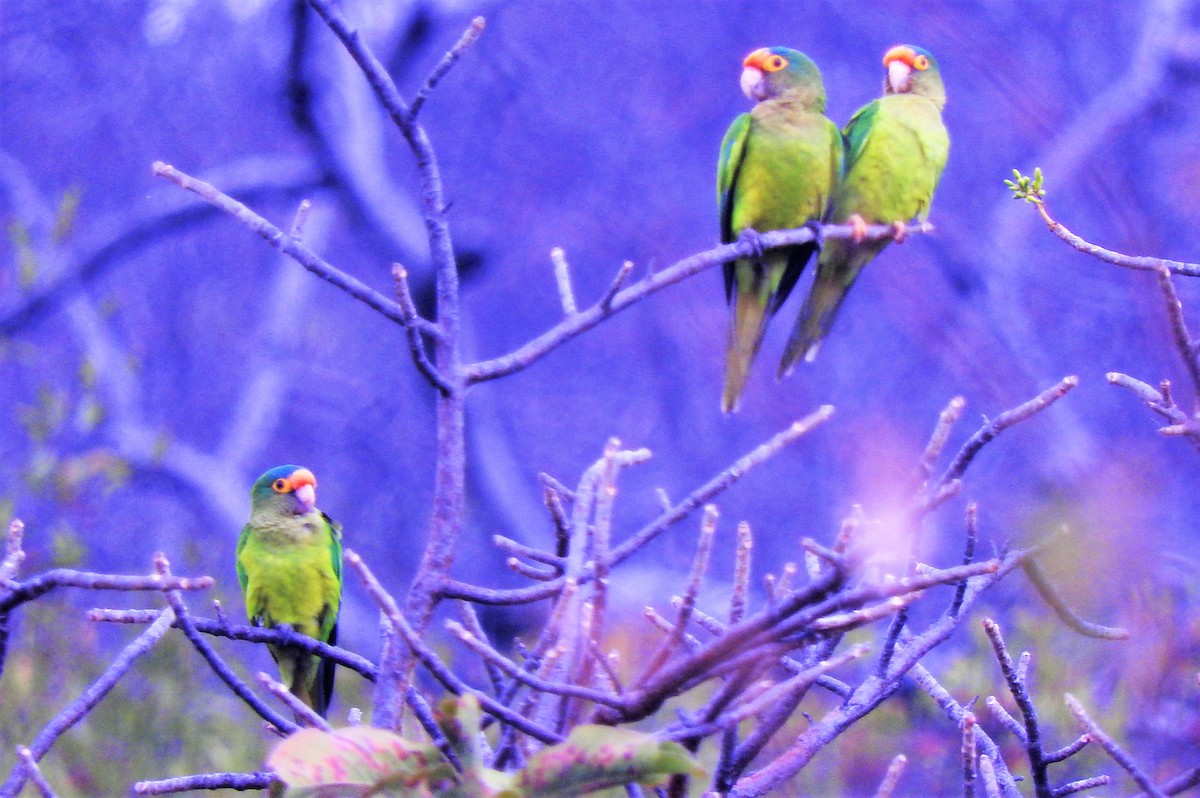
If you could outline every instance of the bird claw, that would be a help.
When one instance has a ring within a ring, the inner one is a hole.
[[[867,224],[863,218],[857,214],[852,214],[847,221],[852,228],[851,237],[855,244],[860,244],[865,238],[867,234]]]
[[[754,258],[761,258],[765,250],[760,234],[751,228],[745,228],[739,235],[737,241],[738,245],[750,247],[750,255]]]
[[[908,237],[907,227],[905,223],[901,221],[895,221],[892,223],[893,231],[893,241],[898,244],[903,242]]]

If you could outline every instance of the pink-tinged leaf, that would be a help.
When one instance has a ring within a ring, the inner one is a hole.
[[[651,735],[631,730],[594,725],[576,727],[564,742],[542,750],[531,758],[518,779],[518,792],[525,798],[567,798],[598,790],[634,783],[650,786],[659,785],[675,774],[703,775],[690,753],[677,743],[660,741]]]
[[[452,775],[452,770],[434,746],[410,741],[388,731],[366,727],[352,727],[329,732],[312,729],[302,729],[281,742],[268,758],[267,764],[288,787],[287,798],[330,798],[378,796],[428,796]]]

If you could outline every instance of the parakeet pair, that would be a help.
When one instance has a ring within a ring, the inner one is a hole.
[[[292,464],[270,469],[255,482],[251,491],[251,514],[240,535],[236,553],[236,571],[245,597],[247,614],[253,624],[269,627],[285,625],[300,633],[331,645],[335,644],[342,589],[341,527],[316,507],[316,479],[309,470]],[[289,690],[323,717],[327,710],[334,684],[334,663],[294,648],[271,646],[270,651]]]
[[[948,156],[949,138],[941,118],[946,93],[933,55],[918,47],[903,45],[889,49],[882,60],[887,71],[883,95],[857,111],[841,133],[824,115],[826,97],[819,69],[805,54],[776,46],[753,51],[743,62],[741,90],[758,104],[733,122],[722,143],[718,171],[718,196],[722,242],[732,242],[749,230],[760,232],[826,222],[851,224],[858,230],[873,222],[899,225],[915,217],[925,220]],[[774,250],[725,266],[726,296],[732,307],[721,409],[728,413],[736,408],[768,321],[786,299],[818,244],[813,243]],[[790,372],[801,356],[811,361],[861,268],[885,247],[889,240],[862,241],[860,234],[853,239],[827,240],[820,249],[816,276],[793,329],[779,367],[780,377]]]

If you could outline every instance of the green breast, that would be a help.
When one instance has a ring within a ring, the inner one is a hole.
[[[852,142],[860,136],[862,142],[857,152],[852,149],[845,179],[834,194],[832,219],[841,223],[856,213],[869,223],[886,223],[926,216],[936,187],[948,157],[949,139],[938,109],[926,97],[907,95],[885,95],[877,101],[874,113],[861,115],[869,126],[866,131],[847,128],[847,136]]]
[[[340,600],[340,586],[331,557],[332,533],[317,513],[316,519],[290,519],[286,529],[276,524],[251,531],[237,559],[246,574],[246,607],[248,616],[267,626],[288,624],[306,635],[320,639],[326,637],[337,616]]]
[[[735,234],[747,228],[763,231],[796,227],[823,216],[836,169],[830,125],[822,115],[808,112],[784,113],[758,112],[766,103],[762,103],[754,110],[734,191],[731,227]]]

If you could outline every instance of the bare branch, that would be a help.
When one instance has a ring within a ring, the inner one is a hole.
[[[1126,268],[1144,271],[1166,271],[1186,276],[1200,276],[1200,264],[1196,264],[1145,256],[1129,256],[1092,244],[1074,233],[1051,217],[1045,203],[1036,203],[1038,212],[1052,232],[1075,249],[1105,262]]]
[[[200,774],[153,781],[143,781],[135,783],[133,790],[137,795],[161,795],[192,791],[228,789],[241,791],[250,790],[265,790],[278,780],[273,772],[259,772],[257,773],[216,773]]]
[[[449,394],[450,388],[446,381],[430,361],[418,325],[418,321],[423,321],[416,310],[409,287],[405,268],[399,264],[394,264],[392,271],[400,308],[406,320],[403,324],[412,358],[419,372],[444,396]]]
[[[561,736],[549,730],[539,727],[486,694],[471,687],[456,676],[421,639],[400,612],[395,600],[380,584],[356,552],[347,549],[344,554],[345,560],[358,575],[368,593],[376,603],[415,656],[444,687],[456,695],[475,694],[483,709],[542,742],[552,743],[561,741]]]
[[[635,683],[643,684],[654,674],[671,655],[679,644],[694,610],[702,579],[706,570],[715,532],[718,513],[715,505],[705,505],[703,519],[691,570],[682,596],[676,604],[678,613],[671,630],[656,652],[651,655]]]
[[[327,721],[293,694],[290,691],[286,685],[274,679],[264,672],[259,672],[256,677],[264,687],[287,706],[304,726],[316,728],[330,732],[331,728]]]
[[[750,524],[742,520],[737,527],[737,538],[733,582],[729,604],[728,623],[734,624],[741,620],[745,613],[748,599],[751,570],[751,558],[754,540]]]
[[[1067,783],[1054,790],[1054,794],[1055,798],[1059,798],[1079,792],[1097,787],[1104,786],[1111,782],[1111,778],[1107,775],[1100,775],[1093,777],[1087,778]]]
[[[192,177],[161,161],[153,165],[154,173],[197,195],[218,209],[230,215],[309,271],[352,296],[396,323],[404,325],[409,323],[402,308],[362,282],[327,263],[300,242],[282,231],[244,205],[225,194],[212,185]],[[414,324],[424,333],[438,334],[436,327],[413,319]]]
[[[982,447],[1008,428],[1029,418],[1048,407],[1078,385],[1079,379],[1075,376],[1068,376],[1061,380],[1058,384],[1016,407],[1001,413],[986,423],[968,439],[937,483],[940,487],[962,477],[967,468]]]
[[[550,255],[554,268],[554,272],[559,293],[564,316],[569,317],[574,316],[578,311],[570,274],[570,268],[565,256],[564,250],[560,247],[556,247],[551,250]]]
[[[1050,785],[1041,739],[1041,733],[1036,711],[1025,683],[1018,678],[1014,664],[1003,639],[999,626],[993,620],[986,618],[981,623],[991,643],[996,657],[1009,688],[1022,714],[1026,733],[1023,741],[1030,764],[1036,795],[1040,798],[1053,798],[1053,790]]]
[[[1172,282],[1170,270],[1163,268],[1158,271],[1159,285],[1163,294],[1176,348],[1184,362],[1191,380],[1193,391],[1197,398],[1197,409],[1200,409],[1200,358],[1197,357],[1196,342],[1191,335],[1184,318],[1182,304]]]
[[[972,712],[965,712],[961,723],[962,735],[962,741],[961,752],[964,788],[964,798],[974,798],[975,793],[974,786],[976,773],[977,742],[975,733],[976,717]]]
[[[1114,761],[1124,769],[1150,798],[1166,798],[1166,793],[1156,786],[1132,759],[1088,714],[1080,702],[1068,692],[1064,697],[1065,702],[1084,730]]]
[[[825,405],[776,435],[736,461],[722,472],[613,549],[610,563],[615,566],[642,548],[676,523],[745,476],[749,471],[765,462],[833,415],[833,406]],[[534,602],[549,598],[560,592],[566,576],[553,581],[529,588],[505,590],[483,588],[448,579],[441,590],[442,597],[463,599],[483,604],[507,605]],[[586,573],[580,581],[586,581],[592,577]]]
[[[884,778],[879,787],[874,794],[874,798],[890,798],[894,791],[905,769],[907,762],[907,757],[903,754],[897,754],[890,763]]]
[[[415,120],[430,93],[461,57],[469,47],[475,43],[481,35],[485,27],[485,19],[481,16],[476,16],[457,42],[442,58],[432,71],[415,96],[410,106],[409,113],[410,119]]]
[[[510,353],[485,361],[476,362],[465,367],[466,382],[471,384],[501,377],[526,368],[550,352],[614,314],[658,291],[711,268],[754,254],[752,242],[738,241],[689,256],[664,269],[646,277],[564,320],[554,327]],[[772,231],[760,234],[761,245],[767,249],[809,242],[815,237],[811,226],[789,230]],[[855,233],[850,225],[825,225],[822,232],[826,239],[849,238]],[[892,225],[870,225],[867,229],[867,239],[893,238],[896,232]],[[933,229],[928,223],[917,223],[906,228],[906,233],[926,233]]]
[[[39,767],[30,749],[22,745],[17,745],[16,750],[20,766],[24,766],[26,778],[33,783],[43,798],[57,798],[51,786],[46,780]]]
[[[376,666],[365,658],[349,650],[330,645],[297,633],[285,634],[275,629],[245,625],[233,625],[223,621],[193,616],[189,613],[188,619],[196,630],[208,635],[261,644],[288,645],[327,659],[358,673],[370,681],[376,681]],[[88,611],[87,618],[94,622],[138,624],[147,624],[157,619],[159,612],[154,610],[119,610],[98,608]],[[172,625],[179,626],[177,619]]]

